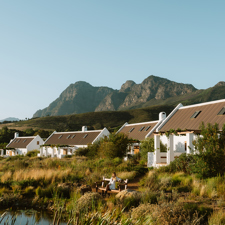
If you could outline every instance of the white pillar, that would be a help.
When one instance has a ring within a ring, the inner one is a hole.
[[[44,156],[43,155],[43,148],[45,147],[41,147],[40,150],[40,157]]]
[[[194,134],[192,133],[188,133],[186,134],[187,140],[187,154],[190,154],[192,150],[194,150],[193,140],[194,136]]]
[[[54,148],[56,147],[52,147],[52,159],[54,156]]]
[[[174,160],[174,145],[173,147],[174,143],[174,135],[172,134],[170,135],[169,135],[167,147],[167,163],[169,166],[170,162]]]
[[[154,164],[160,163],[160,135],[156,134],[154,136],[154,149],[155,151],[154,154],[155,152],[154,157]]]

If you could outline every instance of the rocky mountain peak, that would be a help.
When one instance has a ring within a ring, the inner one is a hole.
[[[130,92],[132,87],[136,84],[135,82],[131,80],[127,80],[121,87],[120,92]]]
[[[217,83],[214,87],[223,86],[225,86],[225,82],[223,81],[221,81]]]

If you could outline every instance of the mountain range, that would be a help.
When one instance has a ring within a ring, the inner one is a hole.
[[[119,91],[108,87],[95,87],[86,82],[80,81],[69,85],[60,95],[60,96],[47,107],[34,113],[33,117],[55,116],[64,115],[77,114],[89,112],[108,111],[119,111],[158,105],[175,105],[181,102],[184,105],[192,104],[214,100],[225,98],[225,82],[222,81],[210,88],[198,90],[193,85],[174,82],[167,79],[151,75],[141,82],[143,83],[137,84],[133,81],[129,80],[122,85]]]
[[[10,117],[0,120],[0,122],[9,121],[19,121],[20,119],[13,117]]]

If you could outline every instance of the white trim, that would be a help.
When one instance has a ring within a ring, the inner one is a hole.
[[[80,131],[75,131],[61,132],[55,132],[58,134],[62,134],[75,133],[86,133],[90,132],[88,133],[93,132],[101,132],[105,129],[101,130],[94,130]]]
[[[128,125],[127,121],[116,133],[116,135],[126,126]]]
[[[158,133],[159,131],[169,120],[182,106],[183,108],[183,106],[180,102],[171,113],[163,120],[161,124],[156,130]]]
[[[104,128],[98,136],[93,140],[92,144],[96,141],[103,132],[106,131],[108,132],[108,136],[110,134],[107,128]]]
[[[225,99],[221,99],[223,100],[219,100],[207,102],[196,104],[191,105],[187,106],[183,106],[179,109],[185,109],[189,108],[202,106],[211,104],[215,104],[223,102],[225,102]]]
[[[160,121],[158,120],[154,121],[151,121],[138,123],[128,124],[125,126],[135,126],[145,124],[157,123]]]
[[[159,121],[158,122],[150,131],[145,137],[146,138],[148,138],[155,130],[162,122],[162,121],[163,120]]]

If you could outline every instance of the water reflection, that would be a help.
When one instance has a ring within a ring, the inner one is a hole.
[[[5,210],[0,210],[0,216],[1,214],[0,220],[0,224],[9,225],[7,224],[18,225],[48,225],[53,223],[53,215],[51,215],[47,212],[46,211],[26,210],[15,210],[11,211]],[[64,222],[60,222],[59,224],[61,225],[65,225],[68,223]]]

